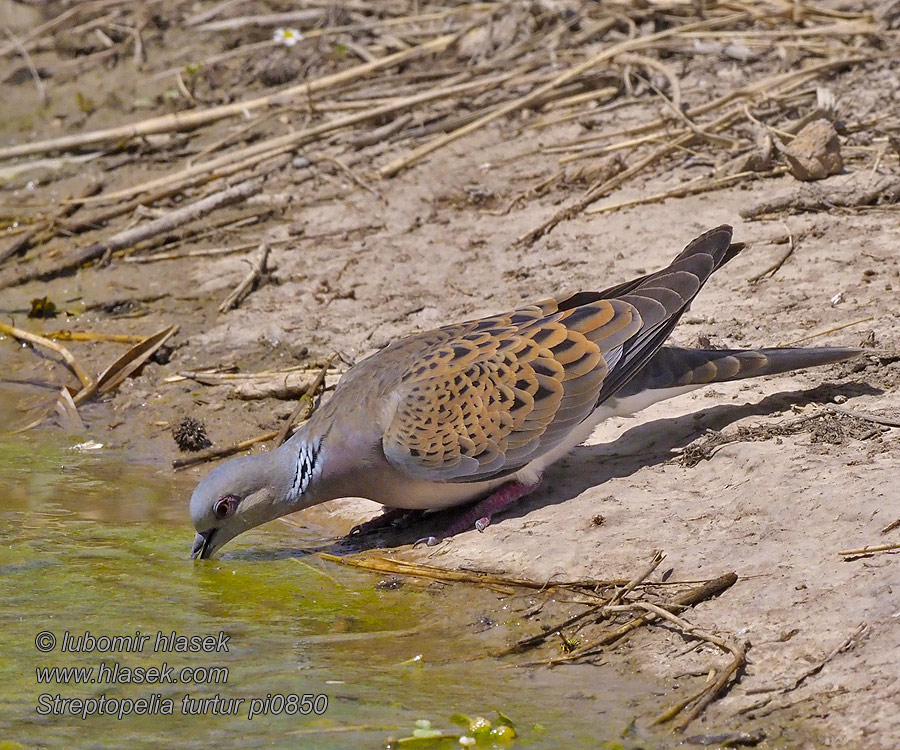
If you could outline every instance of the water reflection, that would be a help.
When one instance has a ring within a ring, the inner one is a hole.
[[[311,555],[256,556],[251,549],[321,547],[322,535],[274,524],[246,535],[226,558],[193,564],[186,557],[191,532],[184,509],[185,487],[176,488],[164,468],[104,452],[81,453],[68,449],[72,441],[32,434],[0,442],[0,654],[1,737],[28,747],[209,747],[211,743],[241,747],[378,748],[388,734],[409,734],[416,720],[426,717],[448,730],[451,713],[486,714],[498,707],[520,723],[519,747],[595,747],[607,732],[615,736],[629,721],[628,696],[646,694],[646,686],[627,684],[605,668],[573,667],[550,672],[510,668],[482,656],[523,631],[516,612],[500,595],[485,590],[409,582],[379,587],[379,577],[324,562]],[[40,653],[34,639],[42,630],[63,637],[169,633],[193,636],[228,634],[227,650],[211,653],[154,652],[149,647],[138,653]],[[37,683],[37,668],[113,666],[121,668],[226,669],[227,680],[212,684]],[[36,708],[58,695],[62,698],[172,701],[173,716],[39,716]],[[266,695],[327,696],[324,714],[289,715]],[[193,699],[245,698],[237,715],[182,715],[181,710],[219,704],[182,702],[187,694]],[[247,718],[251,700],[262,699],[258,716]]]

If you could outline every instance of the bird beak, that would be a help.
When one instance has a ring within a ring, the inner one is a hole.
[[[211,529],[204,533],[197,533],[193,542],[190,555],[191,559],[208,559],[211,553],[212,541],[216,529]]]

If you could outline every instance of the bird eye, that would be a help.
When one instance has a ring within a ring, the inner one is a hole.
[[[237,506],[238,498],[232,495],[226,495],[215,502],[213,506],[213,511],[216,518],[220,520],[224,520],[232,515]]]

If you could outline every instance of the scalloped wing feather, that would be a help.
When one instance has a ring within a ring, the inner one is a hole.
[[[619,359],[622,343],[642,329],[642,321],[633,305],[619,300],[601,300],[566,311],[557,311],[555,301],[548,300],[502,315],[443,328],[397,343],[414,345],[419,355],[402,373],[394,395],[396,409],[381,442],[388,461],[408,475],[433,481],[480,481],[517,470],[553,447],[594,409],[604,378]]]
[[[479,482],[510,475],[565,442],[572,431],[606,399],[627,383],[659,348],[710,274],[736,254],[740,247],[730,245],[731,227],[719,227],[695,239],[666,269],[602,292],[583,292],[557,299],[546,299],[508,313],[449,326],[404,338],[369,359],[374,372],[378,360],[386,405],[382,443],[383,454],[393,466],[409,476],[436,482]]]

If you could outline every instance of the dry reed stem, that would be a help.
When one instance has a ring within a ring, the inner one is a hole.
[[[501,75],[440,89],[434,89],[374,108],[325,122],[319,125],[270,139],[235,151],[223,156],[141,184],[97,197],[96,201],[114,201],[129,198],[143,192],[163,189],[173,181],[188,183],[197,178],[240,163],[242,169],[253,166],[259,161],[312,142],[322,135],[428,102],[476,89],[494,85],[510,78],[512,74]]]
[[[328,561],[360,568],[453,582],[461,582],[492,586],[507,586],[537,590],[554,588],[594,587],[626,584],[623,580],[598,581],[584,580],[549,582],[543,583],[529,580],[498,575],[481,571],[466,571],[452,570],[408,561],[377,556],[338,556],[322,552],[316,555]]]
[[[66,330],[60,330],[45,334],[48,339],[72,341],[102,341],[118,343],[136,343],[144,340],[144,336],[124,334],[110,334],[95,332],[82,332]]]
[[[602,63],[622,53],[650,47],[656,42],[688,30],[706,28],[736,21],[747,16],[744,12],[720,18],[706,20],[687,24],[616,44],[590,59],[569,69],[546,84],[519,98],[500,106],[476,120],[445,135],[414,149],[402,157],[394,160],[377,171],[382,178],[391,177],[436,150],[462,137],[478,130],[493,121],[532,105],[542,97]]]
[[[632,199],[609,205],[590,208],[584,211],[585,215],[596,215],[615,211],[630,207],[661,202],[671,198],[679,198],[703,193],[727,187],[737,183],[779,176],[787,171],[787,167],[781,167],[765,172],[746,171],[718,178],[709,179],[703,178],[667,191],[648,196]]]
[[[853,55],[835,60],[831,59],[800,69],[768,77],[737,88],[704,104],[692,107],[685,112],[686,116],[692,119],[716,110],[733,101],[746,99],[764,93],[771,98],[780,90],[780,95],[790,92],[807,81],[828,70],[870,60],[874,55]],[[617,136],[633,136],[658,130],[670,123],[669,118],[661,117],[652,122],[595,135],[565,145],[544,149],[545,153],[557,153],[582,147],[600,140],[607,140]]]
[[[422,54],[443,51],[457,36],[453,34],[448,34],[406,50],[289,88],[273,94],[201,110],[177,113],[150,118],[131,124],[8,147],[0,149],[0,160],[55,151],[65,150],[103,143],[121,143],[143,136],[191,129],[233,116],[242,116],[247,112],[264,107],[283,104],[291,98],[307,98],[313,93],[357,79],[382,68],[392,66]]]
[[[651,153],[632,166],[605,182],[591,187],[574,203],[560,210],[537,227],[522,235],[513,243],[513,247],[525,247],[532,244],[563,221],[568,220],[579,214],[591,204],[665,156],[689,144],[698,135],[690,130]],[[695,108],[692,113],[708,112],[740,98],[750,97],[773,87],[792,89],[824,70],[867,59],[868,55],[825,62],[807,69],[769,78],[739,88],[705,105]],[[743,114],[741,107],[734,107],[717,119],[704,125],[704,130],[713,131],[726,127]]]
[[[55,263],[50,267],[36,272],[31,278],[47,278],[75,269],[88,262],[100,259],[149,239],[171,231],[189,222],[197,219],[220,207],[242,201],[261,190],[263,183],[262,178],[252,178],[200,199],[144,224],[121,231],[104,240],[83,248]],[[16,281],[21,284],[22,276]]]

